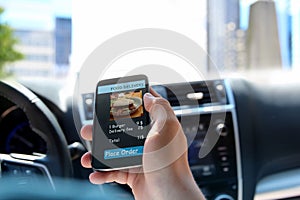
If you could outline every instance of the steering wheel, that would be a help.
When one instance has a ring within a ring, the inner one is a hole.
[[[22,164],[29,164],[32,166],[37,166],[47,172],[46,174],[51,178],[52,176],[64,178],[71,177],[73,173],[73,169],[70,155],[65,137],[56,119],[52,113],[42,101],[32,92],[17,82],[2,80],[0,83],[0,96],[8,100],[13,103],[24,112],[27,117],[31,129],[42,138],[44,139],[47,145],[47,152],[45,156],[38,157],[29,155],[14,155],[0,154],[0,162],[7,162],[19,165]]]

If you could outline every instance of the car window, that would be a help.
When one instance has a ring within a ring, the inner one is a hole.
[[[68,0],[14,0],[10,1],[0,0],[0,5],[5,11],[1,14],[0,23],[10,26],[13,31],[13,36],[19,41],[13,46],[17,51],[23,54],[23,58],[17,61],[5,63],[5,71],[19,79],[47,79],[64,81],[69,75],[73,76],[80,68],[86,59],[93,51],[97,47],[114,36],[132,30],[144,28],[157,28],[175,31],[193,40],[207,53],[207,58],[212,62],[203,61],[202,66],[203,73],[208,73],[214,64],[222,76],[247,76],[255,79],[259,79],[267,74],[280,74],[287,71],[291,74],[297,74],[300,60],[299,26],[300,20],[300,3],[296,0],[256,1],[252,0],[208,1],[179,1],[175,0],[155,1],[150,2],[134,0],[129,2],[119,1],[96,1],[90,0],[86,1]],[[187,70],[180,70],[184,64],[180,59],[161,53],[147,51],[135,53],[136,55],[129,54],[111,65],[112,69],[109,73],[117,74],[124,71],[131,66],[147,64],[153,59],[155,63],[179,69],[179,73],[185,73]],[[165,62],[169,59],[174,61]],[[198,77],[191,77],[192,80]]]

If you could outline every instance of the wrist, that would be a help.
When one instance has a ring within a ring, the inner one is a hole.
[[[171,171],[157,173],[156,176],[156,181],[152,180],[148,182],[152,184],[149,188],[151,188],[151,197],[148,199],[157,199],[161,200],[170,199],[174,200],[189,199],[194,200],[192,199],[198,200],[205,199],[194,179],[189,169],[187,170],[179,171],[168,173]],[[151,176],[152,179],[154,176]]]

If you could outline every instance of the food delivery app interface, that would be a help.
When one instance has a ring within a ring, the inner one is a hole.
[[[103,130],[95,134],[101,134],[106,136],[99,140],[97,147],[101,148],[99,157],[104,160],[115,160],[132,157],[138,157],[142,155],[144,142],[148,133],[147,125],[149,124],[149,118],[148,113],[144,110],[143,96],[148,90],[148,83],[146,79],[136,80],[132,80],[128,79],[122,79],[100,82],[97,87],[96,108],[96,113],[101,130]]]

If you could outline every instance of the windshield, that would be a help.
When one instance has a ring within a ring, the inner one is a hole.
[[[32,80],[32,76],[39,81],[44,79],[64,82],[69,77],[74,77],[91,53],[102,44],[114,36],[130,31],[146,28],[170,30],[189,38],[202,48],[206,55],[201,64],[201,73],[208,73],[215,67],[222,77],[233,76],[246,76],[257,80],[264,79],[266,74],[274,74],[280,77],[283,71],[292,74],[297,74],[296,70],[299,69],[300,55],[299,29],[300,25],[300,3],[296,0],[258,1],[250,0],[236,0],[224,1],[212,0],[172,1],[168,0],[162,1],[116,1],[40,0],[0,0],[0,5],[3,9],[0,19],[1,25],[6,25],[12,29],[12,36],[16,41],[12,48],[23,55],[11,61],[1,57],[1,73],[22,80]],[[168,53],[151,49],[143,49],[143,51],[130,52],[112,61],[106,71],[114,76],[122,75],[132,67],[153,64],[166,66],[176,69],[181,74],[185,74],[191,80],[196,80],[198,76],[193,76],[185,65],[189,65],[179,57]],[[5,39],[0,36],[0,42]]]

